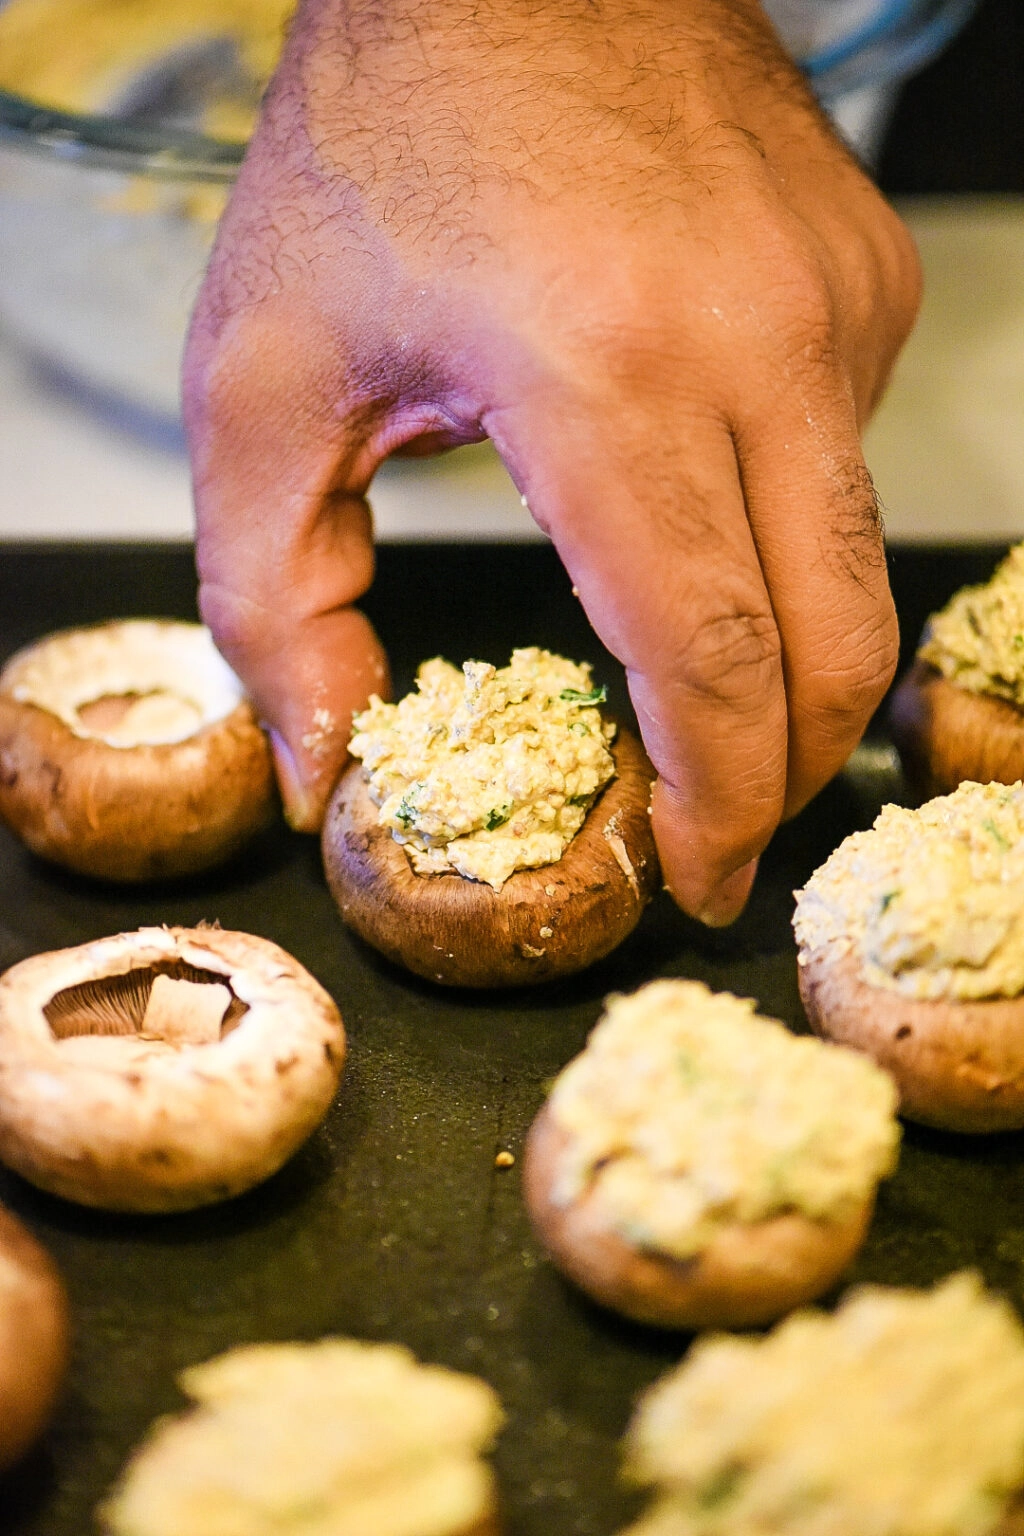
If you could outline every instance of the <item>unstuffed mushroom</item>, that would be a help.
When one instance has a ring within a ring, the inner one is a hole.
[[[216,651],[208,631],[200,625],[161,620],[130,620],[53,634],[15,654],[0,671],[0,815],[31,850],[44,858],[86,875],[117,881],[136,882],[193,874],[229,858],[271,819],[275,795],[270,747],[238,679]]]
[[[149,928],[26,959],[0,977],[0,1159],[39,1187],[83,1204],[114,1210],[155,1212],[188,1209],[234,1196],[275,1173],[320,1123],[334,1096],[344,1063],[346,1034],[331,997],[297,961],[265,938],[210,928]]]

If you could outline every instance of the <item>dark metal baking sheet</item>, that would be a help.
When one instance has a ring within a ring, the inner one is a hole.
[[[266,935],[293,952],[337,998],[350,1035],[350,1063],[334,1109],[303,1151],[271,1182],[232,1203],[191,1215],[141,1219],[112,1217],[61,1203],[0,1172],[0,1194],[54,1253],[71,1289],[76,1337],[73,1368],[63,1404],[42,1445],[0,1484],[0,1531],[6,1536],[88,1536],[93,1508],[153,1416],[179,1406],[176,1370],[242,1341],[315,1338],[330,1332],[408,1343],[422,1358],[484,1375],[501,1394],[509,1418],[496,1457],[508,1536],[612,1536],[637,1506],[617,1482],[617,1444],[637,1392],[682,1353],[687,1338],[629,1326],[596,1309],[562,1283],[537,1249],[519,1203],[517,1169],[495,1168],[498,1150],[517,1152],[549,1078],[580,1048],[609,990],[627,990],[656,975],[690,976],[755,997],[763,1009],[802,1029],[790,919],[793,891],[840,840],[901,790],[881,732],[869,751],[771,844],[746,915],[728,932],[706,933],[660,899],[621,951],[579,979],[531,992],[466,995],[434,989],[381,962],[343,930],[324,884],[315,843],[277,827],[234,865],[199,882],[131,891],[96,885],[44,866],[0,828],[0,968],[33,953],[148,923],[214,921]],[[505,660],[512,645],[537,642],[593,662],[620,714],[628,709],[621,672],[595,641],[548,547],[388,547],[367,606],[389,646],[402,688],[425,655]],[[908,1128],[899,1172],[881,1193],[877,1217],[850,1278],[919,1284],[972,1264],[1019,1303],[1024,1295],[1024,1141],[1015,1135],[976,1141]],[[191,551],[174,547],[7,547],[0,551],[0,657],[45,631],[121,614],[194,615]],[[999,551],[896,550],[891,569],[908,647],[926,614],[962,582],[985,578]]]

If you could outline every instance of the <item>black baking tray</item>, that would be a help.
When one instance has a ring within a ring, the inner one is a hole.
[[[495,1457],[507,1536],[613,1536],[639,1507],[618,1481],[618,1443],[637,1393],[684,1352],[688,1337],[630,1326],[590,1304],[562,1281],[539,1251],[519,1202],[518,1169],[495,1166],[498,1151],[517,1153],[549,1079],[580,1049],[608,991],[630,989],[655,976],[689,976],[754,997],[762,1009],[803,1030],[791,929],[792,893],[848,832],[865,824],[903,789],[880,723],[852,764],[767,850],[747,913],[727,932],[704,931],[659,897],[623,948],[580,978],[531,991],[463,994],[423,984],[376,957],[343,929],[324,883],[316,842],[275,827],[231,866],[200,881],[131,890],[96,884],[45,866],[0,828],[0,969],[32,954],[145,924],[211,921],[265,935],[291,951],[335,996],[350,1035],[350,1061],[333,1111],[303,1150],[268,1184],[230,1203],[190,1215],[140,1219],[103,1215],[52,1198],[0,1170],[0,1194],[54,1254],[67,1280],[75,1316],[75,1355],[65,1396],[44,1442],[0,1483],[0,1531],[6,1536],[89,1536],[94,1508],[152,1418],[182,1405],[174,1373],[242,1341],[313,1339],[331,1333],[407,1343],[421,1358],[483,1375],[501,1395],[508,1417]],[[593,664],[618,714],[629,715],[622,671],[596,641],[549,546],[385,546],[366,606],[388,644],[400,689],[427,655],[506,661],[513,645],[537,642]],[[898,1173],[881,1191],[876,1218],[850,1279],[922,1285],[969,1264],[1019,1304],[1024,1296],[1024,1140],[1018,1136],[966,1139],[908,1127]],[[13,546],[0,548],[0,657],[51,629],[129,615],[195,616],[192,550],[180,546]],[[1002,550],[899,548],[890,556],[907,657],[925,616],[963,582],[985,579]]]

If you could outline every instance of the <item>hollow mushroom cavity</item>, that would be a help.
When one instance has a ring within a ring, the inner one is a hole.
[[[108,879],[134,881],[188,874],[225,859],[266,823],[273,803],[273,776],[268,743],[236,676],[218,654],[204,626],[164,620],[130,620],[53,634],[15,654],[0,673],[0,814],[34,852],[80,872]]]
[[[28,959],[0,977],[0,1158],[39,1187],[91,1206],[142,1211],[185,1209],[233,1196],[275,1172],[319,1123],[334,1096],[346,1053],[343,1025],[330,997],[298,962],[267,940],[213,928],[187,929],[151,928]]]

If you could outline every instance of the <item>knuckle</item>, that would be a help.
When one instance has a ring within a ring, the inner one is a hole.
[[[804,711],[826,734],[842,738],[858,736],[882,700],[895,673],[898,659],[898,631],[894,615],[888,609],[884,614],[875,614],[829,649],[831,658],[828,666],[804,679],[802,705]]]
[[[707,701],[734,710],[759,709],[781,670],[781,642],[772,613],[737,607],[730,611],[707,615],[690,624],[682,638],[676,672],[684,688]]]
[[[835,372],[838,366],[838,336],[833,296],[823,272],[810,261],[792,265],[788,272],[777,275],[775,282],[776,309],[774,319],[774,333],[785,367],[790,374],[816,381]]]
[[[779,371],[791,380],[805,377],[812,383],[837,370],[840,332],[836,276],[829,254],[811,233],[790,220],[783,226],[776,225],[759,254],[755,268],[746,275],[745,290],[760,292],[761,302],[755,309],[747,306],[748,320],[736,333],[736,340],[777,375]]]

